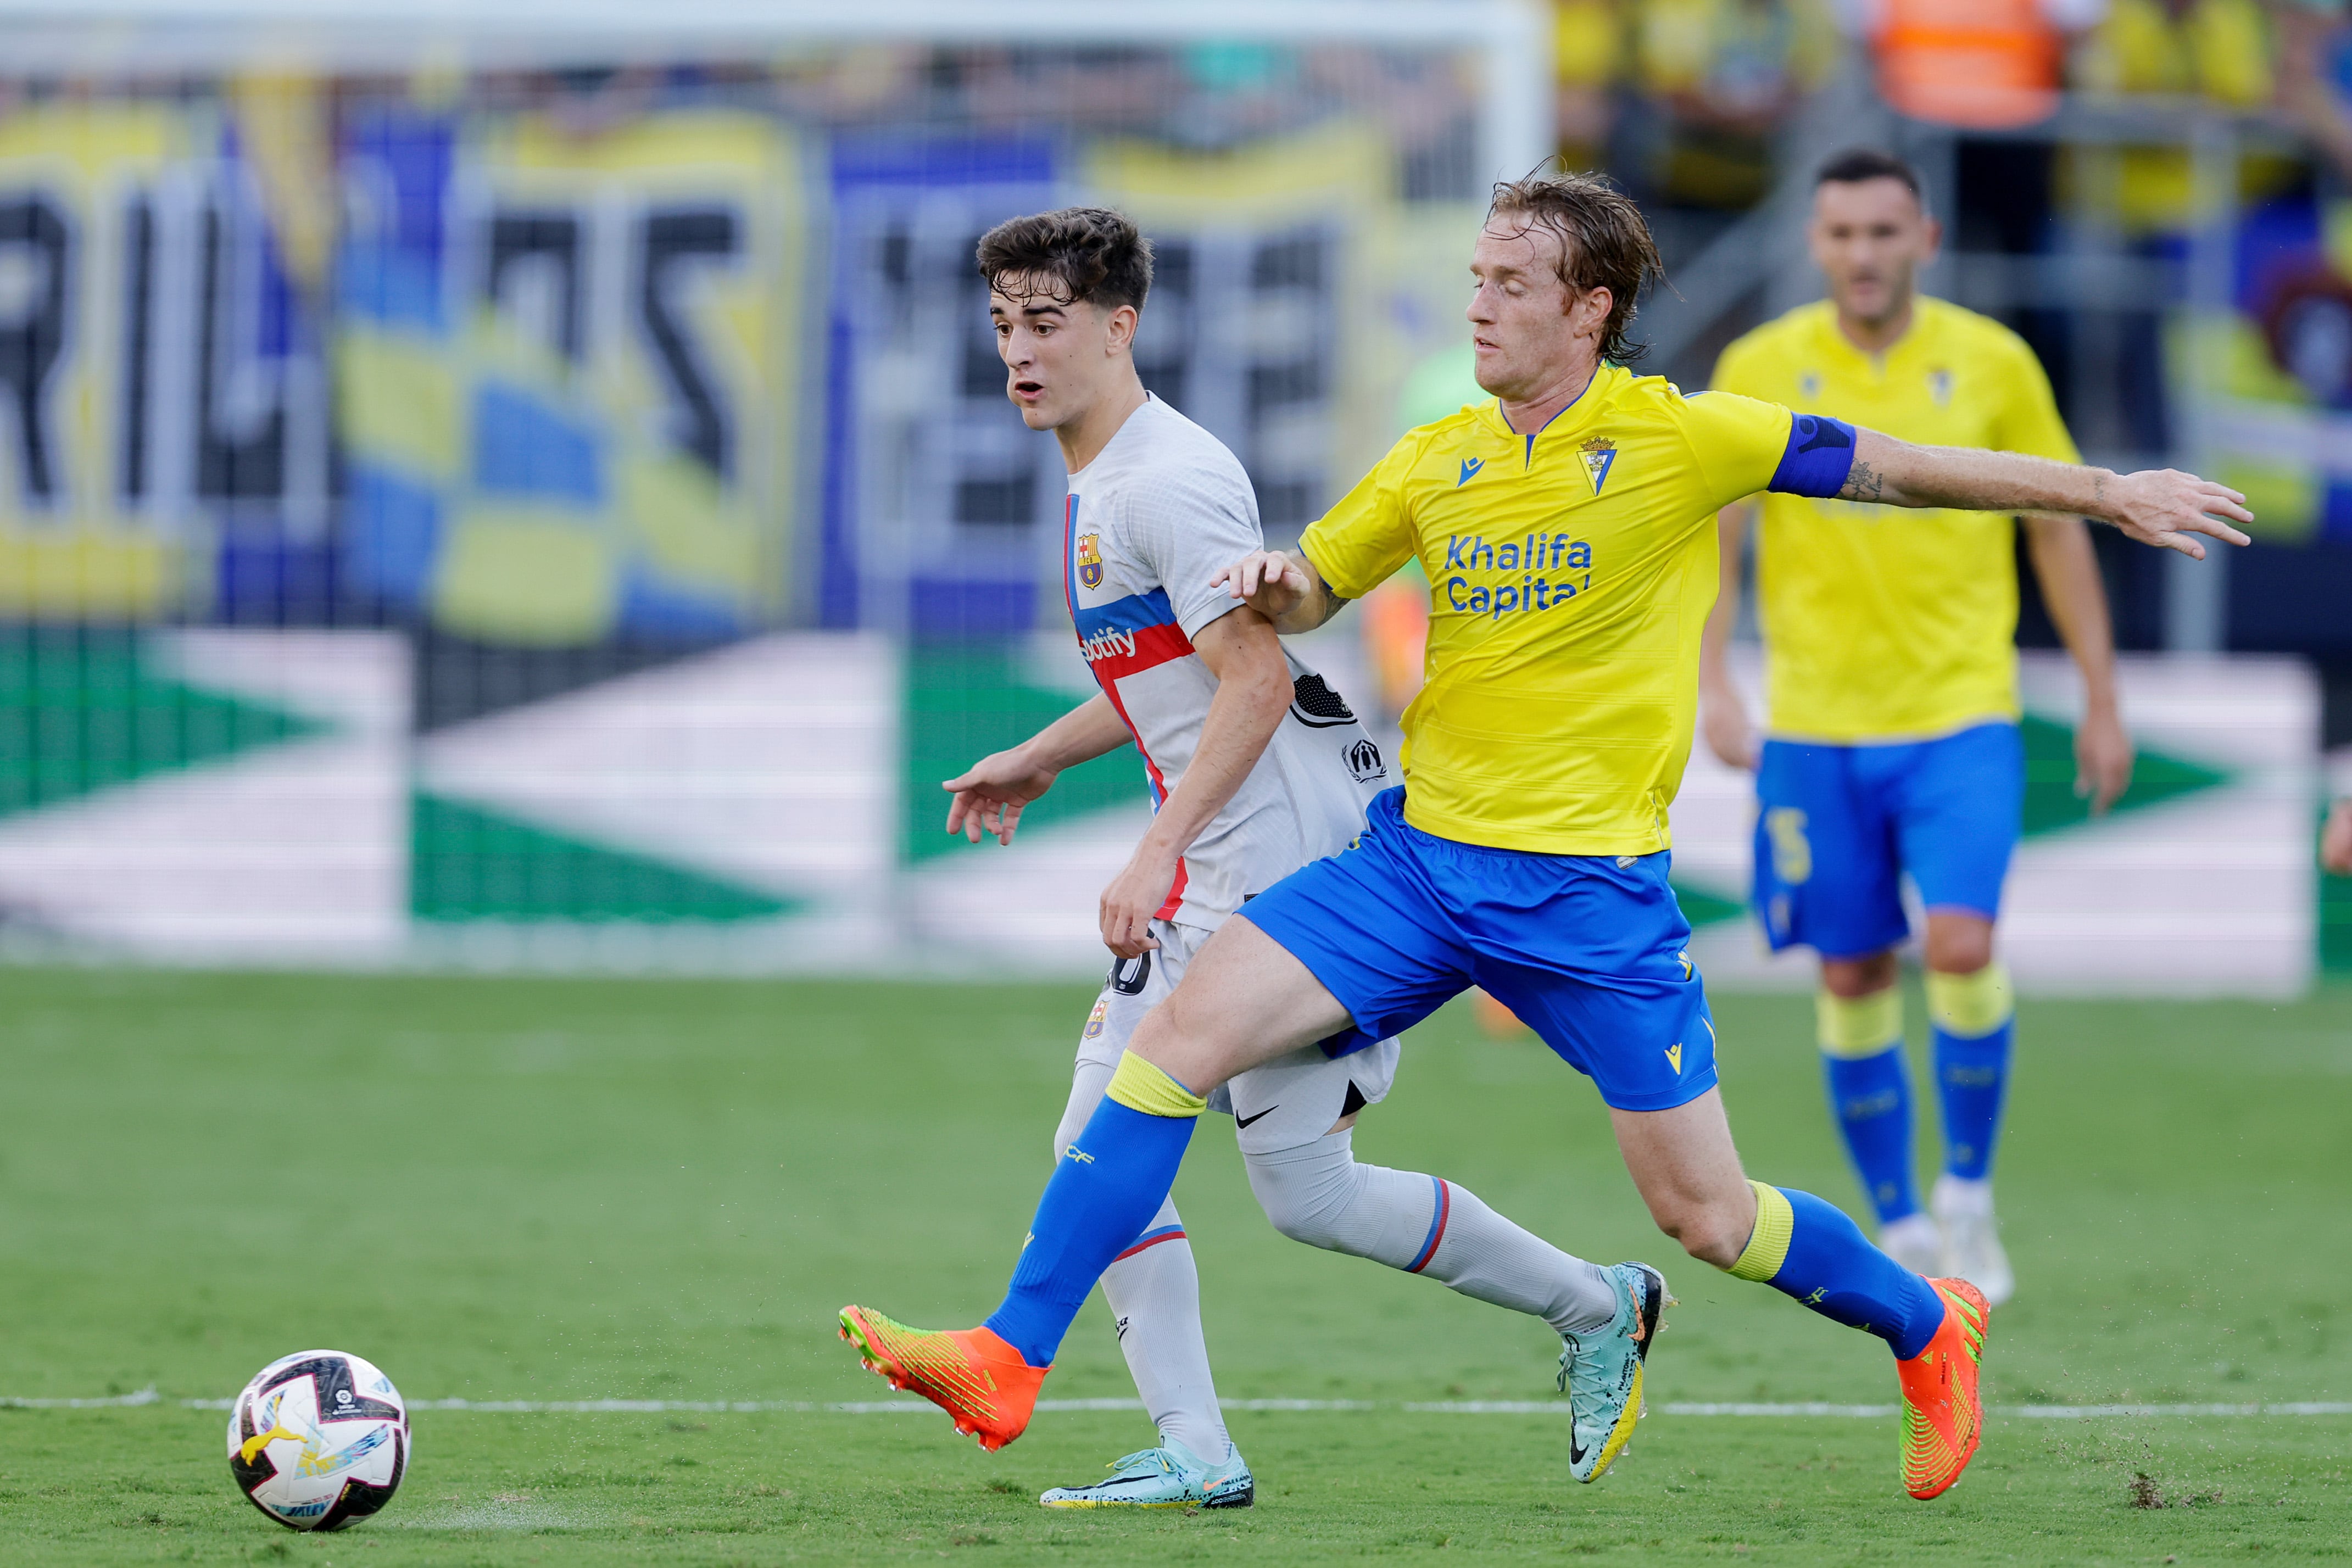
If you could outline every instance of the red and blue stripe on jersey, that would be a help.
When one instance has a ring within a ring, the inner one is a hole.
[[[1160,586],[1091,607],[1079,602],[1076,549],[1079,496],[1072,493],[1066,502],[1065,567],[1066,601],[1073,620],[1081,652],[1104,694],[1129,730],[1145,764],[1155,812],[1168,795],[1166,782],[1118,689],[1118,682],[1196,653],[1176,617],[1165,590]],[[1180,857],[1172,889],[1156,916],[1171,918],[1181,905],[1189,873]]]

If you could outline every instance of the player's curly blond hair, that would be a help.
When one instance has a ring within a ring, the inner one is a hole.
[[[1542,228],[1561,239],[1560,280],[1572,289],[1607,288],[1612,296],[1599,350],[1602,359],[1621,364],[1632,364],[1646,352],[1646,345],[1630,340],[1625,332],[1635,316],[1639,293],[1648,281],[1664,278],[1663,265],[1652,234],[1636,203],[1601,176],[1573,172],[1547,177],[1539,172],[1494,185],[1489,214],[1523,217],[1527,229]]]

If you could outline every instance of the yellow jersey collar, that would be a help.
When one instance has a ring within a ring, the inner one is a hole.
[[[1612,400],[1618,387],[1632,373],[1621,366],[1602,361],[1583,390],[1537,431],[1522,432],[1516,430],[1502,412],[1498,396],[1482,408],[1481,418],[1489,422],[1490,433],[1520,444],[1523,465],[1529,466],[1539,437],[1556,441],[1582,432]]]

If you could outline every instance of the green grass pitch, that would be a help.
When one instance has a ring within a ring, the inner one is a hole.
[[[1178,1189],[1202,1268],[1210,1342],[1227,1397],[1370,1400],[1370,1411],[1235,1411],[1231,1423],[1261,1482],[1256,1509],[1223,1514],[1051,1515],[1033,1497],[1150,1440],[1138,1413],[1047,1413],[1004,1454],[982,1456],[934,1413],[416,1414],[415,1464],[390,1510],[340,1537],[294,1537],[233,1494],[216,1414],[174,1402],[226,1396],[274,1355],[326,1343],[376,1359],[412,1398],[865,1401],[890,1397],[831,1334],[833,1309],[856,1299],[915,1322],[969,1323],[992,1306],[1045,1175],[1085,988],[201,975],[0,969],[7,1114],[0,1139],[0,1396],[57,1398],[159,1391],[153,1406],[82,1410],[0,1408],[0,1561],[34,1563],[716,1563],[870,1560],[1265,1562],[1480,1555],[1663,1562],[2204,1562],[2339,1556],[2352,1551],[2352,1417],[1997,1417],[1968,1479],[1934,1505],[1900,1494],[1892,1418],[1650,1416],[1617,1470],[1590,1489],[1571,1483],[1558,1416],[1407,1413],[1403,1402],[1549,1399],[1555,1343],[1541,1326],[1367,1263],[1311,1251],[1273,1235],[1249,1199],[1228,1123],[1206,1123]],[[2029,1003],[2002,1177],[2005,1217],[2024,1292],[1994,1320],[1985,1385],[1996,1405],[2352,1400],[2346,1193],[2352,1192],[2352,989],[2286,1005]],[[1683,1299],[1652,1363],[1652,1401],[1891,1401],[1884,1347],[1677,1256],[1646,1224],[1589,1087],[1534,1043],[1484,1040],[1454,1009],[1413,1032],[1395,1096],[1363,1119],[1362,1157],[1446,1175],[1576,1251],[1658,1260]],[[1727,1098],[1753,1172],[1854,1200],[1821,1101],[1805,998],[1717,998]],[[1049,1396],[1130,1396],[1098,1299],[1076,1327]]]

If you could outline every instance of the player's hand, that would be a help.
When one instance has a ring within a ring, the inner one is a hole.
[[[1758,764],[1759,750],[1755,731],[1742,703],[1735,694],[1707,696],[1702,700],[1701,716],[1702,727],[1710,750],[1727,766],[1747,771],[1754,771]]]
[[[948,833],[963,832],[970,842],[978,843],[984,835],[994,835],[1002,846],[1011,844],[1024,806],[1049,790],[1059,772],[1036,761],[1024,746],[992,754],[960,777],[944,781],[941,787],[952,796],[946,823]]]
[[[2197,534],[2241,546],[2250,544],[2250,538],[2229,524],[2254,521],[2242,493],[2179,470],[2144,470],[2117,477],[2106,485],[2106,518],[2131,538],[2148,545],[2174,549],[2196,559],[2203,559],[2207,549]]]
[[[1211,580],[1213,585],[1225,586],[1232,598],[1244,601],[1268,621],[1276,622],[1305,601],[1315,585],[1299,565],[1285,552],[1262,550],[1251,552]]]
[[[2109,708],[2088,715],[2076,731],[2074,743],[2078,773],[2074,786],[2076,798],[2088,801],[2092,815],[2101,815],[2129,788],[2135,759],[2134,747],[2116,713]]]
[[[2336,800],[2323,830],[2320,852],[2322,865],[2331,873],[2343,876],[2352,876],[2352,795]]]
[[[1120,959],[1133,959],[1160,946],[1150,933],[1150,925],[1173,888],[1179,857],[1147,840],[1136,851],[1129,862],[1104,890],[1099,904],[1100,930],[1105,945]]]

